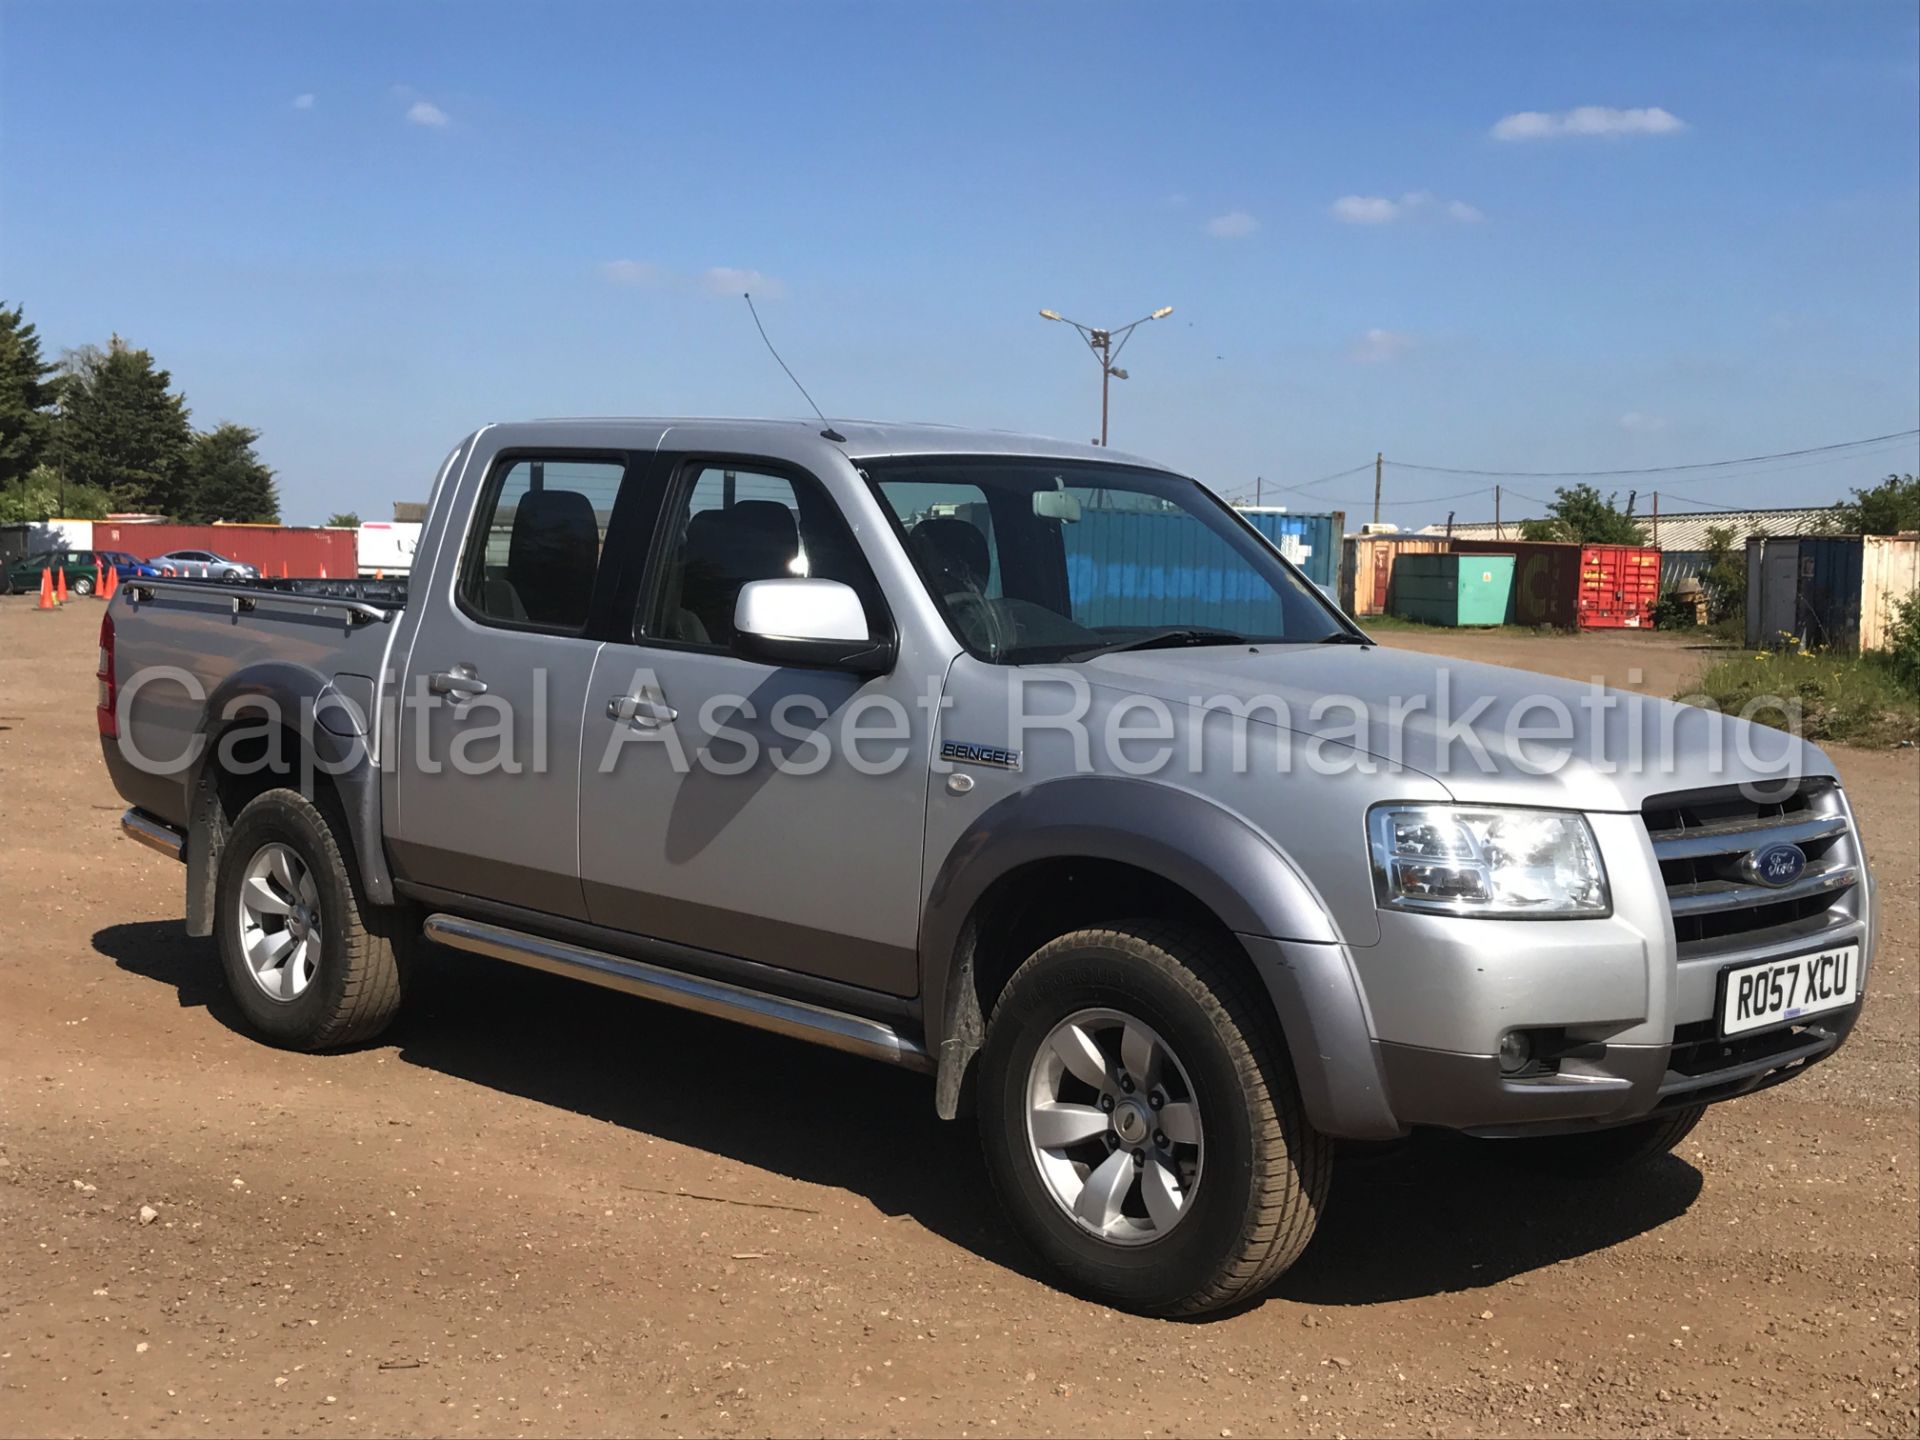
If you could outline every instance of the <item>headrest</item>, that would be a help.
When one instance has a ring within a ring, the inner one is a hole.
[[[987,537],[980,529],[968,521],[954,517],[936,516],[921,520],[910,535],[926,557],[959,579],[970,582],[977,588],[984,588],[988,580],[991,566],[990,553]]]

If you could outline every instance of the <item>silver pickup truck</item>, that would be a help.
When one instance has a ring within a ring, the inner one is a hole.
[[[1874,941],[1872,885],[1847,800],[1827,758],[1788,734],[1704,709],[1377,646],[1239,516],[1192,478],[1099,448],[938,427],[624,418],[487,425],[446,458],[408,583],[135,581],[124,585],[102,621],[99,726],[129,835],[184,862],[187,930],[214,936],[234,998],[263,1039],[307,1050],[365,1042],[394,1016],[422,938],[930,1073],[940,1116],[974,1115],[1011,1225],[1073,1289],[1147,1313],[1201,1313],[1253,1296],[1302,1253],[1325,1199],[1336,1141],[1386,1141],[1427,1125],[1488,1137],[1519,1163],[1597,1173],[1665,1152],[1715,1103],[1794,1077],[1838,1048],[1858,1016]]]

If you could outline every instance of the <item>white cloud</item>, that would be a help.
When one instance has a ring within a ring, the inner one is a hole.
[[[1617,136],[1674,134],[1685,129],[1686,123],[1662,107],[1617,108],[1600,106],[1581,106],[1562,112],[1518,112],[1505,116],[1489,131],[1493,138],[1504,141],[1522,141],[1575,136]]]
[[[1386,224],[1400,217],[1401,208],[1398,203],[1388,198],[1353,195],[1348,195],[1336,200],[1330,209],[1336,218],[1350,224]]]
[[[294,109],[303,111],[313,109],[317,103],[315,94],[310,93],[303,93],[294,97],[291,103]]]
[[[1259,221],[1246,211],[1232,211],[1212,218],[1205,225],[1206,232],[1215,238],[1234,239],[1247,237],[1259,228]]]
[[[1373,328],[1366,331],[1352,350],[1352,359],[1359,363],[1387,363],[1399,358],[1415,346],[1415,338],[1409,333],[1378,328]]]
[[[1420,190],[1405,193],[1398,200],[1382,196],[1346,195],[1335,201],[1330,209],[1333,216],[1344,223],[1366,225],[1383,225],[1425,214],[1438,213],[1455,222],[1470,223],[1482,220],[1485,215],[1476,207],[1459,199],[1442,202],[1430,191]]]
[[[1647,412],[1630,411],[1620,416],[1618,423],[1621,428],[1632,433],[1657,433],[1665,430],[1668,423],[1665,417]]]
[[[625,286],[644,286],[656,284],[666,277],[661,267],[652,262],[622,258],[606,262],[600,266],[601,276],[610,283]]]
[[[705,270],[697,279],[703,289],[716,296],[731,297],[750,292],[758,298],[777,299],[784,295],[785,287],[781,281],[756,269],[716,266]]]
[[[446,112],[432,102],[422,99],[411,104],[405,113],[405,118],[411,123],[430,128],[444,128],[450,124],[450,118]]]

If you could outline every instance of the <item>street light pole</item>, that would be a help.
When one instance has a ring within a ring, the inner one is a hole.
[[[1101,368],[1102,379],[1100,436],[1097,443],[1103,447],[1107,446],[1110,408],[1110,380],[1117,378],[1123,380],[1129,378],[1126,371],[1115,366],[1114,362],[1138,325],[1170,316],[1174,307],[1165,306],[1127,325],[1110,330],[1093,328],[1069,319],[1050,309],[1041,309],[1039,313],[1043,319],[1069,324],[1079,333]]]

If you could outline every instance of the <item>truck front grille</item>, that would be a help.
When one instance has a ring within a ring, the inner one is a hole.
[[[1655,796],[1643,806],[1643,815],[1667,892],[1681,959],[1691,959],[1819,933],[1857,918],[1861,857],[1837,788],[1830,780],[1807,779],[1757,802],[1736,786]],[[1742,868],[1747,858],[1782,842],[1796,845],[1805,856],[1805,869],[1792,883],[1778,887],[1761,884]]]

